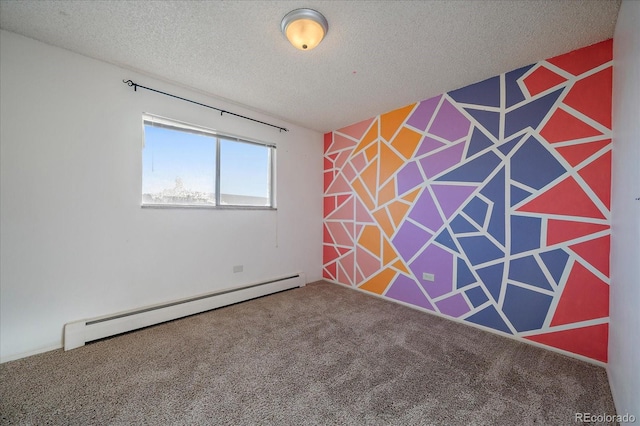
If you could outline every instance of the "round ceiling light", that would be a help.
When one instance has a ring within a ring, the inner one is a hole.
[[[328,30],[328,23],[325,17],[317,11],[310,9],[303,8],[294,10],[285,15],[281,23],[281,31],[293,46],[301,50],[310,50],[316,47],[322,41]]]

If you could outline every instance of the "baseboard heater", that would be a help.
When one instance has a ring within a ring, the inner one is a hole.
[[[281,291],[304,286],[307,281],[304,272],[287,276],[273,279],[240,287],[228,289],[164,303],[148,306],[104,316],[67,323],[64,328],[64,349],[69,350],[83,346],[88,342],[191,315],[278,292]]]

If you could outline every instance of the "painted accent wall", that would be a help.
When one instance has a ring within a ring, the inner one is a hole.
[[[324,168],[323,276],[327,280],[363,290],[400,303],[599,363],[606,363],[609,315],[609,284],[611,156],[612,39],[491,78],[357,123],[325,135]]]
[[[5,31],[0,31],[0,220],[0,356],[3,361],[61,347],[64,323],[262,281],[304,271],[309,282],[321,279],[322,167],[322,134],[265,115],[261,113]],[[277,144],[277,211],[141,208],[142,168],[142,113],[155,114],[257,140]],[[134,91],[121,80],[129,78],[138,83],[289,128],[289,133],[274,129],[143,90]],[[233,265],[243,265],[245,271],[233,274]]]

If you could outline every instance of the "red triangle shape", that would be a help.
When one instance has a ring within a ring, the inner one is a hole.
[[[340,207],[335,210],[332,214],[327,217],[327,219],[346,220],[354,220],[354,207],[353,198],[352,198],[346,202]]]
[[[335,244],[335,242],[331,236],[327,227],[326,224],[323,224],[323,243],[328,244]]]
[[[569,246],[569,248],[609,278],[610,268],[610,234],[602,237]]]
[[[336,207],[336,197],[334,196],[325,196],[324,198],[323,196],[324,213],[324,217],[327,217]]]
[[[611,143],[611,139],[607,139],[600,141],[572,145],[561,147],[556,147],[556,151],[574,167],[604,147]]]
[[[572,177],[568,177],[550,189],[542,193],[532,200],[516,210],[521,211],[537,213],[585,217],[606,219],[597,207]]]
[[[559,325],[567,324],[600,318],[608,317],[609,313],[609,286],[579,263],[575,262],[563,291],[551,323],[551,327]]]
[[[610,129],[611,129],[612,113],[612,67],[608,67],[601,71],[576,82],[563,100],[564,103]]]
[[[324,134],[324,152],[326,153],[328,149],[332,142],[332,132],[329,132]]]
[[[334,177],[334,172],[332,171],[325,171],[324,174],[324,190],[326,194],[326,192],[329,186],[333,181]]]
[[[340,206],[352,196],[351,194],[347,195],[338,195],[337,198],[337,204],[338,208]]]
[[[335,177],[335,178],[329,186],[325,191],[326,194],[349,193],[353,192],[349,184],[340,172]]]
[[[608,210],[610,209],[611,195],[611,151],[607,151],[607,152],[589,164],[583,167],[578,173],[596,194],[600,200],[604,203]]]
[[[531,96],[534,96],[546,90],[556,86],[568,80],[543,66],[541,66],[526,77],[523,81]]]
[[[613,58],[613,39],[609,39],[602,42],[591,45],[547,60],[548,62],[577,76],[585,72],[612,60]]]
[[[541,136],[551,143],[561,142],[602,135],[602,133],[564,110],[558,107],[540,132]]]
[[[334,246],[324,244],[323,247],[323,264],[327,264],[332,262],[339,257],[339,253],[338,252]]]
[[[602,231],[610,227],[607,225],[563,220],[549,219],[547,226],[547,245],[550,246],[591,234]]]
[[[603,362],[607,363],[608,327],[608,323],[597,325],[536,335],[525,337],[526,339],[540,343]]]
[[[323,276],[323,277],[334,280],[336,279],[336,262],[334,262],[324,267]]]
[[[352,250],[352,248],[338,247],[337,248],[340,253],[340,255],[343,255],[347,253]]]
[[[375,118],[371,118],[348,126],[335,131],[352,137],[355,139],[360,140],[364,134],[371,124],[374,119]]]

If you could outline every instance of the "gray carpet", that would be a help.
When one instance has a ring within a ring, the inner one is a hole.
[[[57,350],[0,365],[0,419],[2,424],[230,424],[324,424],[481,425],[574,424],[574,413],[615,414],[605,369],[331,284],[321,282],[314,284],[104,340],[67,352]]]

